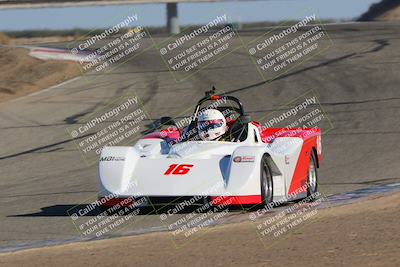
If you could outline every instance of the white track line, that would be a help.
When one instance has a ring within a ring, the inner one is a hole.
[[[79,76],[74,78],[73,78],[69,80],[63,82],[59,84],[54,85],[42,90],[37,91],[27,95],[19,97],[19,98],[14,99],[4,102],[5,103],[15,102],[32,96],[39,95],[43,93],[47,92],[51,90],[59,87],[70,83],[75,81],[81,78],[81,76]]]

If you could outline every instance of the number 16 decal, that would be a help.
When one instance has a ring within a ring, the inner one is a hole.
[[[194,165],[188,164],[179,164],[181,165],[175,164],[171,164],[173,165],[170,165],[164,174],[165,175],[183,175],[187,174]]]

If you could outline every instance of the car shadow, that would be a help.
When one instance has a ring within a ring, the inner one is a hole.
[[[8,215],[7,217],[69,217],[75,213],[82,217],[88,217],[102,215],[111,216],[118,213],[118,209],[112,212],[109,211],[105,213],[103,212],[107,211],[97,206],[91,209],[89,204],[65,204],[61,205],[56,205],[48,206],[40,208],[40,211],[28,213]],[[225,209],[216,210],[212,207],[208,209],[198,209],[202,206],[190,206],[186,207],[182,210],[176,210],[177,205],[156,205],[150,206],[137,207],[129,212],[138,212],[134,215],[158,215],[167,212],[172,209],[174,214],[185,214],[194,212],[201,213],[205,213],[211,210],[215,212],[221,212]],[[242,211],[244,210],[242,206],[233,206],[228,208],[232,212]],[[80,213],[77,212],[84,211]]]

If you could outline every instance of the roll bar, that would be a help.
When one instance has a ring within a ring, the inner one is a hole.
[[[243,105],[240,100],[235,97],[231,96],[217,95],[207,95],[208,91],[206,94],[206,96],[199,100],[195,110],[195,113],[196,115],[200,106],[200,105],[207,101],[214,101],[218,100],[223,99],[229,100],[235,102],[238,106],[239,111],[240,115],[244,115],[244,110]]]

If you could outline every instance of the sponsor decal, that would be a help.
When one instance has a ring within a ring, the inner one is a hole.
[[[253,156],[237,156],[233,158],[233,161],[236,163],[253,162],[255,161],[255,157]]]
[[[241,157],[239,156],[236,157],[232,160],[237,163],[240,162],[241,162]]]
[[[100,160],[101,161],[125,161],[125,157],[115,156],[103,156],[105,157],[101,157]]]

